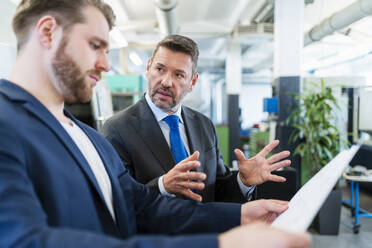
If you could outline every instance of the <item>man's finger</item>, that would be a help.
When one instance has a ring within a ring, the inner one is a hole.
[[[279,203],[275,201],[271,200],[268,200],[264,202],[263,206],[268,212],[272,212],[280,214],[281,213],[288,209],[288,204]]]
[[[286,180],[286,178],[284,177],[279,176],[275,175],[271,175],[268,179],[267,181],[280,182],[285,182]]]
[[[178,163],[178,164],[190,161],[194,161],[198,159],[199,155],[199,152],[197,151],[196,150],[193,154],[183,160]]]
[[[179,171],[186,172],[190,170],[196,169],[196,168],[200,167],[200,162],[198,161],[191,161],[185,162],[181,161],[183,162],[178,163],[176,166]]]
[[[266,201],[275,202],[273,203],[278,204],[286,206],[289,204],[289,201],[282,200],[272,199],[267,199],[269,200],[264,200]]]
[[[267,161],[271,164],[281,160],[288,157],[290,154],[290,152],[288,151],[283,151],[281,152],[276,154],[267,159]]]
[[[207,176],[206,175],[205,173],[199,172],[194,172],[190,171],[192,172],[186,172],[179,176],[179,178],[185,180],[185,181],[190,180],[201,180],[201,181],[205,180]]]
[[[199,190],[203,190],[205,186],[205,184],[201,182],[184,181],[182,182],[180,182],[179,185],[187,189]]]
[[[279,140],[275,140],[271,142],[262,149],[257,155],[259,155],[265,157],[277,146],[278,146],[279,142]]]
[[[184,190],[180,193],[187,197],[196,201],[200,202],[202,201],[202,197],[199,195],[195,193],[188,189],[186,189]]]
[[[270,167],[271,171],[275,171],[281,168],[289,166],[291,163],[291,161],[289,160],[285,160],[280,162],[279,162],[271,165]]]
[[[234,152],[238,161],[242,161],[246,159],[243,152],[239,149],[234,149]]]

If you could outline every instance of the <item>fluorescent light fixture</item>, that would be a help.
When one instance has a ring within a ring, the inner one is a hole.
[[[128,43],[124,36],[119,29],[115,27],[111,30],[110,34],[112,38],[115,42],[116,43],[116,47],[119,48],[128,46]]]
[[[139,55],[135,52],[130,52],[129,57],[129,58],[135,65],[139,66],[143,65],[143,62]]]
[[[305,71],[320,69],[337,65],[337,64],[344,63],[357,58],[368,54],[372,49],[372,45],[368,44],[363,44],[359,45],[353,45],[348,48],[344,48],[341,50],[335,50],[335,52],[330,54],[326,54],[327,56],[323,58],[315,58],[308,62],[303,64],[302,66],[302,70]]]

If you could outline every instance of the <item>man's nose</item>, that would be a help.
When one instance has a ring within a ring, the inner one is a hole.
[[[105,53],[103,53],[99,55],[96,63],[96,69],[101,71],[108,72],[110,68],[109,62],[107,56],[107,54]]]
[[[173,81],[172,77],[170,73],[166,73],[164,76],[163,80],[162,81],[162,86],[163,86],[168,88],[172,86]]]

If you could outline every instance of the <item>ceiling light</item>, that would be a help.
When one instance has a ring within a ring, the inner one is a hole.
[[[128,46],[128,43],[124,36],[119,29],[115,28],[113,28],[110,33],[111,36],[114,41],[115,41],[116,45],[115,47],[119,48]]]
[[[139,55],[135,52],[130,52],[129,57],[129,58],[135,65],[139,66],[143,65],[143,62]]]

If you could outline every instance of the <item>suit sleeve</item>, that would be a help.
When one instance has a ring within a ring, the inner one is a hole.
[[[218,233],[223,232],[240,225],[241,211],[241,204],[231,203],[199,203],[195,201],[164,196],[151,192],[149,188],[135,180],[125,168],[124,169],[118,156],[108,143],[109,149],[106,150],[111,161],[114,174],[118,175],[118,181],[127,205],[128,213],[133,213],[136,217],[135,219],[138,233],[143,234],[165,234],[178,235],[188,233]]]
[[[131,156],[129,151],[127,149],[127,145],[125,144],[125,140],[121,137],[120,133],[117,129],[114,121],[109,120],[104,124],[102,132],[104,137],[108,140],[115,149],[119,156],[121,160],[130,173],[133,178],[136,178],[133,160]],[[149,187],[152,192],[156,193],[160,193],[158,183],[159,176],[144,184],[148,187]]]
[[[234,202],[243,203],[247,201],[244,197],[237,181],[237,172],[231,172],[227,166],[224,163],[223,157],[220,151],[218,139],[214,125],[211,122],[211,129],[213,130],[215,138],[216,155],[217,161],[217,170],[215,190],[215,197],[216,201],[225,202]]]
[[[150,188],[151,191],[155,193],[159,193],[160,195],[159,185],[158,183],[159,177],[157,177],[153,179],[147,183],[145,185]]]
[[[149,189],[136,181],[126,173],[119,177],[119,181],[125,195],[131,195],[135,203],[137,225],[139,233],[167,233],[173,235],[188,233],[218,233],[223,232],[240,225],[240,220],[241,204],[231,203],[199,203],[195,201],[176,198],[172,198],[156,194],[151,193]]]
[[[1,247],[24,247],[47,248],[56,248],[77,247],[81,248],[104,247],[112,248],[117,247],[127,248],[142,247],[167,247],[171,248],[186,247],[217,247],[217,236],[212,234],[208,235],[168,237],[166,236],[136,236],[123,240],[111,237],[103,234],[90,231],[75,229],[50,226],[48,223],[48,217],[42,207],[41,201],[46,199],[40,199],[36,194],[34,190],[32,181],[29,177],[27,172],[28,154],[24,151],[20,137],[16,137],[13,132],[6,130],[0,125],[0,170],[0,241]],[[149,214],[146,210],[139,213],[145,212]]]

